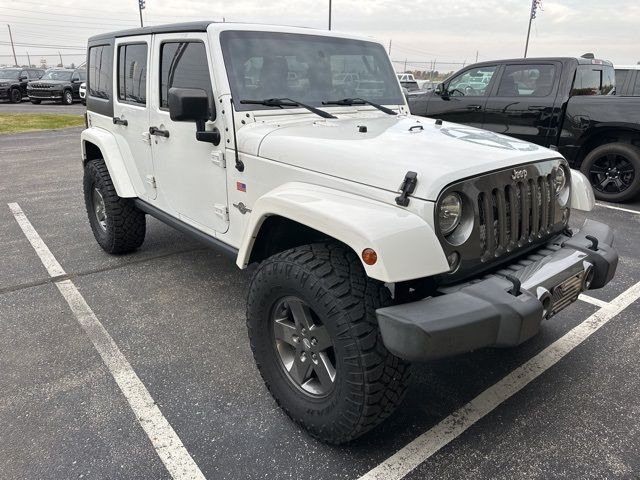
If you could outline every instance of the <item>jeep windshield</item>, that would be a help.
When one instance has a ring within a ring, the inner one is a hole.
[[[16,69],[0,69],[0,79],[18,79],[18,77],[20,70]]]
[[[70,81],[73,72],[69,71],[47,71],[44,75],[40,80],[47,80],[66,81]]]
[[[225,64],[236,110],[241,111],[270,108],[262,105],[240,104],[239,99],[264,99],[289,98],[314,107],[323,107],[323,101],[348,98],[360,98],[382,105],[402,105],[404,101],[394,70],[383,47],[373,42],[324,36],[270,32],[238,31],[226,31],[221,33],[221,42]],[[284,107],[296,108],[292,105]]]

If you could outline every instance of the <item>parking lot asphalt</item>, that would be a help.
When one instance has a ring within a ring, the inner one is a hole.
[[[0,101],[0,113],[28,113],[32,114],[45,113],[55,113],[77,115],[83,115],[86,111],[86,107],[77,101],[72,105],[62,105],[62,104],[49,101],[44,101],[38,105],[32,104],[28,99],[17,104],[13,104],[7,101]]]
[[[234,263],[150,218],[146,241],[135,254],[110,257],[98,247],[89,229],[82,197],[79,129],[0,136],[0,366],[0,438],[1,478],[171,478],[134,412],[6,205],[16,202],[122,352],[205,477],[213,479],[304,478],[357,480],[491,387],[599,312],[599,307],[581,300],[546,323],[540,334],[516,349],[489,349],[413,367],[412,383],[404,405],[379,428],[346,446],[328,446],[311,439],[282,413],[266,390],[254,366],[246,336],[244,307],[249,274],[238,270]],[[542,373],[422,461],[404,478],[638,478],[640,467],[640,362],[639,304],[636,300]],[[617,277],[604,289],[587,293],[592,297],[610,303],[640,281],[639,214],[598,206],[585,216],[613,225],[621,258]],[[578,225],[585,215],[575,211],[571,221]],[[621,207],[640,210],[634,203]]]

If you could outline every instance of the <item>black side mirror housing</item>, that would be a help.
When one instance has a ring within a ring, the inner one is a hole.
[[[27,80],[29,78],[26,76],[20,76],[19,79],[21,81]]]
[[[170,118],[174,121],[195,121],[196,125],[196,140],[211,143],[218,145],[222,139],[219,130],[215,127],[210,131],[205,130],[207,120],[215,120],[216,117],[215,108],[211,103],[208,95],[206,91],[202,89],[182,88],[173,87],[169,89],[168,99]]]
[[[439,95],[443,95],[446,91],[446,90],[443,83],[441,83],[436,86],[435,93]]]

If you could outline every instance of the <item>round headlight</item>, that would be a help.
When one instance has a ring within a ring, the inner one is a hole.
[[[457,193],[452,193],[445,196],[440,203],[438,213],[438,223],[440,230],[444,236],[449,235],[459,225],[462,214],[462,201],[460,197]]]
[[[555,187],[556,195],[560,194],[566,185],[567,179],[566,173],[564,167],[560,166],[556,170],[553,180]]]

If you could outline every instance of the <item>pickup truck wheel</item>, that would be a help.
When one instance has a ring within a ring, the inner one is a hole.
[[[22,100],[22,94],[19,88],[13,88],[10,93],[10,102],[13,103],[20,103]]]
[[[146,231],[146,223],[145,214],[136,207],[132,199],[119,197],[116,192],[105,163],[102,159],[88,161],[84,169],[83,189],[86,207],[90,223],[94,236],[101,247],[109,253],[116,254],[128,253],[135,250],[143,243]]]
[[[631,199],[640,192],[640,149],[630,144],[618,143],[611,143],[597,147],[586,156],[581,166],[581,170],[588,178],[593,187],[596,198],[607,201],[618,202],[623,202]]]
[[[72,91],[68,90],[63,91],[62,102],[65,105],[72,105],[73,103],[73,96]]]
[[[252,279],[249,289],[247,308],[247,324],[251,346],[257,366],[269,390],[282,409],[296,422],[309,431],[311,435],[325,442],[336,444],[347,442],[367,432],[388,417],[402,401],[408,384],[409,364],[393,355],[384,347],[375,316],[375,309],[390,303],[390,293],[382,283],[367,278],[359,260],[351,250],[337,244],[320,243],[295,248],[270,257],[259,266]]]

